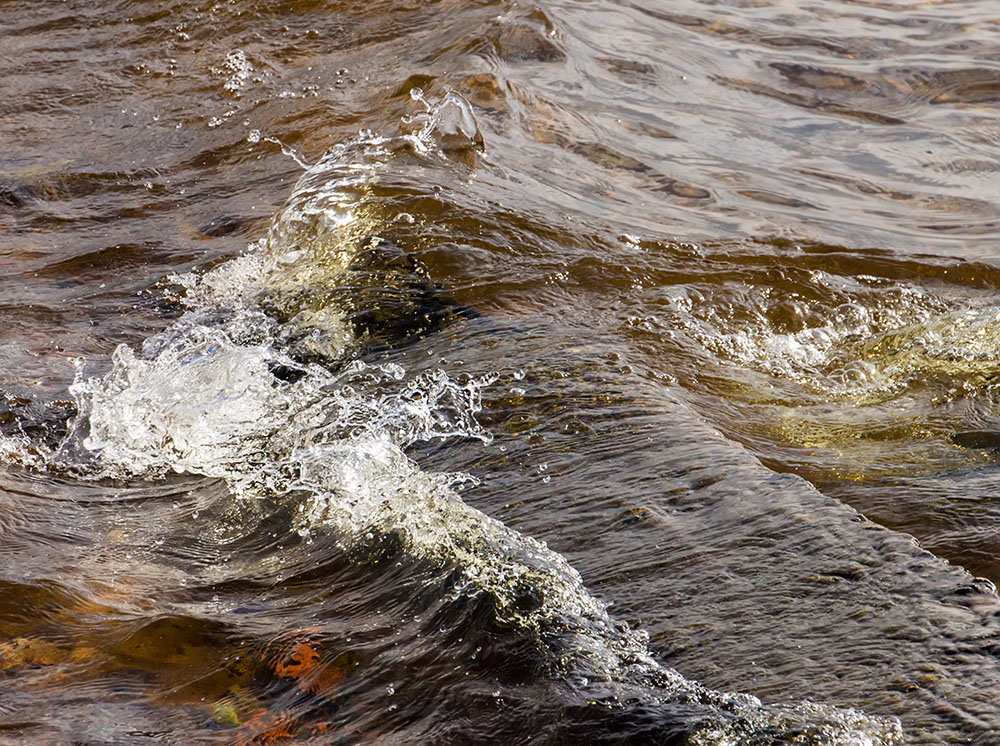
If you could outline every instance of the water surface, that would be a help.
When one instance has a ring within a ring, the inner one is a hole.
[[[992,3],[708,2],[158,2],[0,4],[0,264],[0,433],[0,740],[13,743],[491,743],[1000,744],[997,466],[1000,287],[1000,76],[995,39],[1000,23]]]

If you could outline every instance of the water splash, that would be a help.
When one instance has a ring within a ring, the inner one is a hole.
[[[276,137],[262,134],[259,129],[252,129],[247,137],[247,142],[254,144],[265,142],[277,145],[281,150],[283,154],[289,157],[299,166],[304,170],[308,171],[311,166],[307,161],[299,152]]]
[[[410,555],[445,570],[458,569],[451,592],[457,596],[489,596],[500,623],[536,636],[546,645],[551,674],[572,681],[585,681],[583,692],[612,692],[615,699],[702,708],[710,725],[696,728],[692,743],[751,743],[764,732],[805,729],[811,742],[889,744],[899,737],[897,722],[814,705],[769,709],[753,696],[711,691],[658,664],[648,651],[646,635],[610,618],[604,604],[588,593],[578,573],[560,555],[462,502],[451,485],[466,476],[424,473],[402,450],[415,441],[452,437],[490,438],[475,421],[480,392],[490,378],[456,382],[440,371],[409,379],[398,366],[371,367],[357,361],[336,374],[320,366],[308,366],[294,383],[276,382],[271,368],[296,363],[268,345],[240,345],[218,330],[188,328],[182,337],[167,344],[150,360],[120,347],[108,376],[77,381],[72,390],[80,405],[83,448],[98,459],[93,476],[150,477],[171,470],[225,479],[237,496],[265,500],[294,493],[303,499],[297,530],[308,533],[320,525],[332,527],[345,551],[366,546],[377,537],[395,536]]]
[[[454,153],[476,149],[483,150],[486,146],[471,105],[459,94],[450,91],[436,106],[429,103],[420,88],[413,88],[410,93],[412,99],[423,105],[425,111],[402,119],[402,128],[404,133],[408,133],[425,152],[432,150],[436,147],[445,152]]]
[[[898,396],[920,380],[923,373],[938,368],[947,357],[983,356],[983,340],[956,340],[952,345],[933,342],[937,334],[957,324],[960,329],[967,315],[989,317],[990,311],[949,311],[943,303],[928,292],[904,282],[887,282],[865,277],[837,277],[813,271],[807,285],[792,290],[749,284],[739,289],[682,287],[669,290],[669,328],[683,331],[721,361],[794,382],[828,399],[864,404],[883,402]],[[981,323],[970,334],[984,335]],[[972,344],[979,352],[958,350]],[[971,368],[963,373],[976,374]]]
[[[437,438],[474,437],[488,443],[490,437],[476,422],[481,390],[493,377],[456,380],[441,370],[410,377],[399,365],[373,366],[352,358],[353,332],[336,308],[324,304],[327,290],[343,275],[360,238],[377,230],[378,218],[360,208],[367,188],[398,150],[414,139],[431,148],[433,128],[391,140],[366,134],[334,150],[305,174],[265,239],[250,246],[246,254],[205,273],[174,278],[186,312],[166,331],[146,341],[139,350],[119,346],[106,376],[87,378],[81,373],[71,388],[79,413],[60,451],[49,458],[50,468],[69,468],[91,477],[152,478],[173,471],[223,479],[237,497],[261,500],[292,494],[302,500],[297,531],[308,532],[319,525],[332,526],[342,546],[350,549],[392,534],[409,554],[452,574],[455,596],[491,598],[499,622],[541,641],[551,674],[571,684],[578,696],[618,707],[637,702],[689,712],[691,744],[770,743],[777,737],[792,743],[891,744],[901,738],[899,722],[814,704],[768,707],[751,695],[712,691],[659,664],[648,651],[646,635],[612,619],[563,556],[464,503],[452,487],[469,476],[427,474],[404,453],[408,445]],[[289,341],[303,337],[330,342],[322,362],[304,362]]]

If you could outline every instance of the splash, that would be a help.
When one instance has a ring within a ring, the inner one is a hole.
[[[69,468],[91,477],[154,478],[173,471],[223,479],[238,498],[262,500],[294,495],[301,504],[296,530],[303,534],[329,526],[346,550],[391,535],[399,539],[406,552],[449,573],[455,597],[488,597],[500,623],[539,639],[552,675],[571,684],[579,696],[623,707],[635,702],[696,712],[688,737],[693,744],[771,743],[777,737],[792,743],[892,744],[901,738],[899,722],[812,704],[770,708],[751,695],[712,691],[659,664],[648,651],[646,635],[610,618],[605,605],[586,590],[578,573],[561,555],[462,502],[454,486],[471,478],[469,474],[427,474],[404,451],[415,442],[451,438],[491,439],[475,419],[491,376],[457,379],[440,370],[413,376],[397,365],[370,365],[355,357],[359,338],[328,292],[348,268],[360,240],[378,231],[378,213],[365,209],[368,188],[399,150],[414,152],[413,141],[443,158],[434,138],[435,125],[422,125],[418,133],[388,140],[367,133],[333,151],[305,174],[264,239],[250,246],[244,255],[207,272],[174,278],[185,312],[172,326],[135,350],[122,345],[112,356],[110,372],[98,378],[79,375],[71,390],[79,412],[61,448],[47,460],[50,468]],[[448,99],[449,112],[430,112],[430,122],[452,120],[456,101]],[[313,354],[302,355],[304,338]]]
[[[927,386],[929,378],[945,385],[949,382],[980,389],[996,378],[996,360],[1000,358],[1000,328],[995,308],[951,310],[928,292],[904,282],[890,282],[868,277],[837,277],[813,271],[808,286],[784,291],[765,285],[748,285],[735,291],[731,288],[673,288],[669,297],[669,328],[683,331],[721,361],[794,382],[824,398],[865,405],[887,402],[913,389]]]
[[[923,323],[913,324],[889,331],[865,342],[860,349],[860,356],[884,377],[906,384],[936,380],[951,386],[960,386],[968,390],[984,390],[994,385],[1000,377],[1000,308],[988,307],[953,311],[935,316]]]

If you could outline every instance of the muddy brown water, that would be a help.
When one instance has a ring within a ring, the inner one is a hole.
[[[0,2],[0,573],[0,743],[1000,743],[1000,502],[1000,304],[1000,16],[993,2],[613,2],[609,0],[381,2],[6,2]]]

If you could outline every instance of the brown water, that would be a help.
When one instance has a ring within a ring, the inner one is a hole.
[[[485,2],[0,2],[0,364],[0,743],[469,743],[1000,744],[1000,502],[1000,388],[1000,16],[993,2]]]

